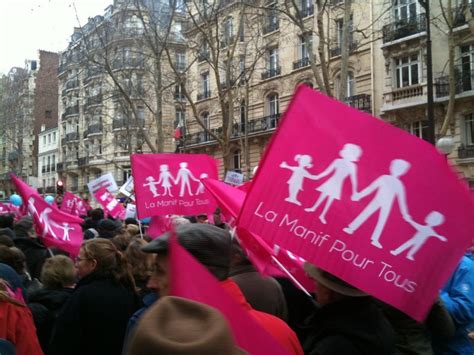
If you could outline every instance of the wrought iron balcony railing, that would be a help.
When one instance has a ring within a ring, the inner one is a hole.
[[[458,148],[458,155],[459,159],[463,159],[474,158],[474,146],[470,145],[467,146],[463,145]]]
[[[278,66],[278,67],[270,69],[267,70],[263,72],[261,76],[262,80],[265,80],[273,77],[278,76],[281,74],[281,67]]]
[[[103,101],[103,99],[102,94],[96,94],[98,95],[91,96],[86,99],[86,106],[98,105],[102,105]]]
[[[293,70],[296,70],[301,68],[306,67],[310,65],[310,61],[309,57],[305,57],[301,59],[300,59],[297,61],[293,62]]]
[[[359,110],[362,111],[366,112],[371,113],[371,95],[367,94],[361,94],[357,95],[351,96],[345,99],[346,104]]]
[[[455,73],[454,77],[455,83],[455,94],[459,94],[468,91],[474,90],[474,69],[465,69],[461,66],[457,66],[455,69]],[[435,85],[436,97],[439,98],[449,96],[449,76],[441,76],[435,80]]]
[[[266,34],[275,31],[279,29],[279,21],[277,21],[271,20],[267,25],[263,27],[263,34]]]
[[[90,124],[84,132],[84,138],[86,138],[90,135],[95,134],[102,134],[103,132],[103,127],[101,123],[96,123],[94,124]]]
[[[197,95],[197,99],[198,101],[206,99],[211,97],[211,92],[210,90],[206,90],[206,91],[201,92],[203,93],[198,93]]]
[[[413,35],[425,31],[426,29],[426,17],[424,13],[417,16],[413,16],[405,19],[401,19],[384,26],[382,30],[383,36],[383,43],[389,42]]]
[[[338,46],[330,48],[330,57],[333,57],[341,55],[341,52],[342,50],[340,46]],[[349,44],[349,52],[351,53],[357,49],[358,45],[359,44],[355,41],[351,40]]]

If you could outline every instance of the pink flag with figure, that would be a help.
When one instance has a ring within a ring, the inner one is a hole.
[[[0,202],[0,214],[12,214],[16,216],[20,215],[20,212],[18,207],[10,203],[2,202]]]
[[[81,224],[84,221],[80,218],[67,214],[48,204],[41,196],[32,194],[26,202],[29,211],[33,218],[35,224],[36,232],[46,246],[50,247],[54,246],[69,253],[73,256],[77,256],[83,239]]]
[[[174,236],[170,242],[170,265],[171,269],[170,282],[170,295],[177,296],[185,298],[206,304],[217,309],[226,317],[238,345],[250,354],[256,355],[277,354],[289,354],[276,340],[242,309],[240,305],[224,290],[216,279],[177,242]]]
[[[95,192],[94,196],[99,203],[104,209],[107,214],[114,218],[124,219],[126,210],[121,203],[115,198],[113,194],[108,191],[106,187],[102,187]]]
[[[72,215],[81,216],[87,215],[87,205],[85,201],[79,197],[65,190],[63,198],[60,209],[64,212]]]
[[[261,236],[271,245],[278,245],[326,270],[358,288],[396,307],[417,320],[423,320],[441,288],[459,261],[470,242],[474,225],[474,202],[467,189],[432,145],[384,122],[327,97],[303,85],[298,89],[283,120],[266,151],[246,199],[238,221],[239,226]]]
[[[217,178],[217,161],[211,156],[195,154],[134,154],[131,158],[131,163],[139,218],[170,214],[185,215],[192,215],[213,213],[216,207],[216,203],[204,186],[200,179],[207,178]]]

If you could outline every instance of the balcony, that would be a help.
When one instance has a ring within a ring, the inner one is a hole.
[[[305,57],[305,58],[300,59],[297,61],[293,62],[293,70],[295,70],[306,67],[310,65],[310,61],[309,57]]]
[[[79,105],[74,105],[76,106],[71,106],[67,107],[62,116],[63,119],[67,117],[68,116],[74,115],[78,115],[79,113]]]
[[[263,34],[265,34],[273,32],[279,29],[279,21],[272,20],[274,21],[268,21],[268,23],[267,25],[263,27]]]
[[[198,54],[198,58],[197,58],[199,63],[206,61],[208,61],[210,58],[210,53],[206,51],[207,52],[201,52]]]
[[[418,16],[414,16],[406,19],[396,21],[388,25],[385,25],[382,30],[383,36],[383,43],[391,42],[402,38],[417,34],[426,30],[426,18],[425,14],[419,14]]]
[[[102,134],[103,132],[103,127],[101,123],[97,123],[95,124],[90,124],[84,132],[83,137],[86,138],[91,135],[96,134]]]
[[[118,118],[114,119],[112,123],[112,127],[114,130],[127,128],[128,129],[135,129],[137,128],[136,121],[133,119],[129,119],[128,117],[124,117],[122,118]],[[138,122],[139,123],[141,127],[143,127],[145,123],[144,119],[139,119]]]
[[[65,87],[66,90],[79,89],[79,80],[77,79],[72,79],[74,80],[67,81]]]
[[[175,92],[174,95],[174,100],[177,101],[184,101],[186,98],[184,94],[183,93]]]
[[[78,132],[69,132],[71,133],[66,133],[65,142],[67,143],[79,140],[79,136]]]
[[[78,166],[79,167],[83,167],[87,165],[88,165],[89,161],[89,157],[83,157],[79,158],[77,162]]]
[[[352,107],[364,112],[371,113],[371,95],[365,94],[361,94],[357,95],[351,96],[345,99],[345,103]]]
[[[474,158],[474,146],[465,146],[463,145],[458,148],[458,158],[461,159],[465,159]]]
[[[281,74],[281,67],[277,67],[275,68],[269,69],[263,72],[261,76],[261,79],[264,80],[270,79],[270,78],[278,76]]]
[[[381,109],[382,114],[385,112],[395,110],[408,108],[410,107],[426,105],[427,95],[427,87],[426,83],[422,83],[399,88],[392,88],[392,91],[384,93],[384,100]]]
[[[453,10],[454,26],[455,27],[463,26],[464,25],[468,24],[468,21],[466,17],[466,13],[470,12],[470,16],[474,18],[474,2],[469,3],[471,4],[467,4],[467,9],[463,10],[463,6],[462,5],[458,6]]]
[[[197,101],[198,101],[210,98],[211,96],[211,92],[210,90],[206,90],[206,91],[201,92],[203,93],[198,93],[197,96]]]
[[[112,69],[125,69],[129,68],[134,69],[143,69],[144,67],[144,59],[142,58],[120,58],[122,59],[117,59],[113,61],[112,65]]]
[[[87,70],[86,75],[84,79],[84,84],[86,84],[88,83],[96,77],[103,75],[105,73],[103,69],[99,68],[92,68],[94,69],[89,69]]]
[[[308,6],[301,9],[299,9],[299,14],[301,18],[305,18],[313,15],[314,13],[314,7],[312,4]]]
[[[462,68],[460,65],[455,68],[455,94],[457,95],[465,92],[474,90],[474,69],[467,70]],[[440,98],[449,96],[449,76],[443,76],[435,79],[435,94],[436,98]]]
[[[86,99],[85,107],[86,106],[91,106],[98,105],[102,105],[103,101],[103,97],[102,94],[96,94],[98,95],[91,96]]]
[[[338,46],[330,48],[330,55],[331,59],[333,57],[340,56],[342,50],[340,46]],[[349,44],[349,51],[351,54],[357,49],[358,45],[358,43],[352,40],[351,40]]]

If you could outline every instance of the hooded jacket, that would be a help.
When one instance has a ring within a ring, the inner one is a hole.
[[[447,354],[474,354],[474,342],[468,338],[468,333],[474,329],[474,261],[465,255],[461,260],[453,274],[443,289],[440,296],[452,318],[456,327],[456,331],[454,336],[448,340],[433,338],[433,348],[436,355]]]
[[[370,297],[349,297],[323,306],[314,314],[307,329],[308,335],[304,343],[305,354],[316,355],[391,355],[395,349],[393,329],[388,321]]]

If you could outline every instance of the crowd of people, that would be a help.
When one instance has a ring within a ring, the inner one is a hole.
[[[12,215],[0,214],[0,354],[102,355],[137,354],[246,354],[237,343],[227,320],[218,310],[204,304],[171,295],[169,290],[173,275],[170,270],[169,256],[171,232],[153,239],[146,234],[146,229],[132,217],[123,221],[106,218],[102,209],[93,209],[83,219],[84,241],[75,259],[60,250],[45,247],[35,232],[33,220],[27,216],[15,221]],[[349,354],[457,354],[474,355],[474,262],[470,250],[463,258],[433,305],[425,322],[419,323],[394,308],[375,299],[316,266],[306,263],[305,272],[315,283],[314,297],[309,297],[286,278],[262,276],[254,267],[242,247],[217,214],[212,224],[203,216],[187,217],[175,216],[171,219],[178,243],[212,274],[240,309],[264,329],[288,354],[338,355]]]

